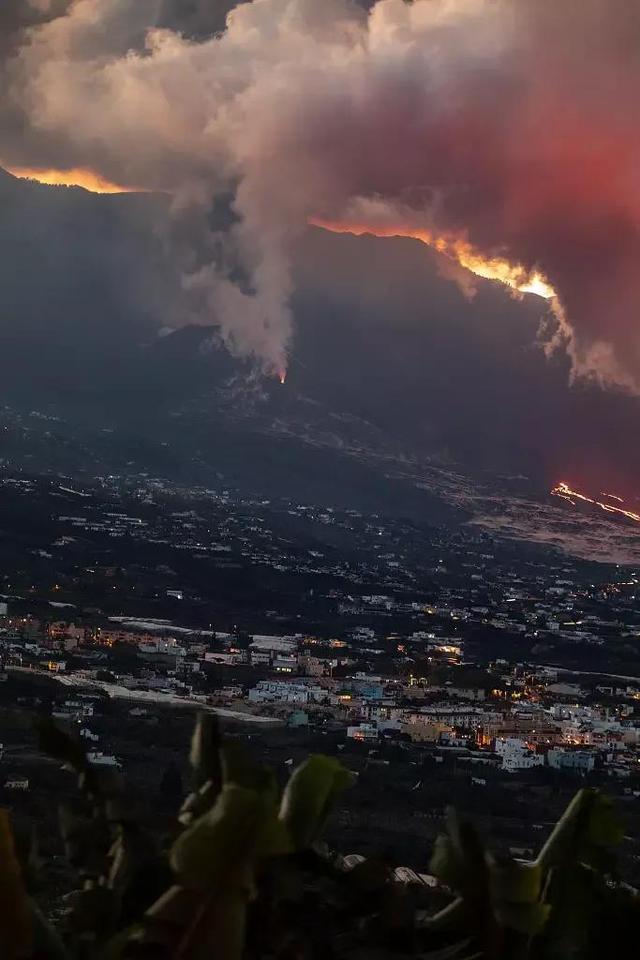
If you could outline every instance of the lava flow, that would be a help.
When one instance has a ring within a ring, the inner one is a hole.
[[[592,498],[573,489],[565,482],[559,482],[551,491],[551,495],[560,497],[567,500],[574,505],[577,500],[591,504],[608,513],[620,515],[640,524],[640,514],[598,499]],[[624,499],[614,494],[601,493],[600,496],[615,500],[620,503],[625,503]]]
[[[547,279],[537,270],[528,271],[525,267],[512,263],[502,257],[485,257],[471,246],[463,237],[438,236],[426,230],[396,225],[390,226],[378,224],[359,224],[310,218],[309,224],[336,233],[347,233],[356,236],[369,235],[385,238],[401,237],[419,240],[481,278],[500,282],[521,294],[530,293],[549,300],[556,298],[556,292]]]

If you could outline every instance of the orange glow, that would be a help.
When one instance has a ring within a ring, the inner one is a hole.
[[[592,504],[606,512],[623,516],[640,524],[640,514],[587,496],[573,489],[566,482],[560,481],[551,491],[551,495],[560,497],[569,501],[574,505],[576,500]],[[619,502],[624,503],[624,499],[616,495],[608,494],[601,494],[601,496],[606,496]]]
[[[502,258],[485,258],[462,237],[450,236],[438,236],[426,230],[400,226],[366,225],[310,218],[309,224],[337,233],[348,233],[356,236],[369,235],[388,238],[399,237],[416,239],[438,251],[474,274],[485,279],[498,281],[521,293],[531,293],[546,299],[556,298],[556,292],[546,278],[537,270],[529,272],[524,267],[514,264]]]
[[[286,371],[279,371],[277,375],[280,383],[282,385],[284,385],[286,381]]]
[[[45,185],[76,187],[80,187],[90,192],[100,194],[116,194],[136,192],[144,192],[137,189],[116,184],[109,181],[96,172],[87,169],[75,168],[63,170],[30,168],[26,167],[6,167],[7,172],[19,179],[33,180]]]

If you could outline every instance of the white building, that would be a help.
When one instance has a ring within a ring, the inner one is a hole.
[[[328,695],[327,691],[321,686],[307,681],[262,680],[248,692],[248,700],[255,703],[274,702],[304,704],[315,702],[322,702]]]
[[[286,673],[290,674],[297,673],[298,669],[298,660],[296,655],[286,656],[288,655],[280,655],[275,657],[272,662],[272,666],[275,671],[281,673]]]
[[[252,652],[258,650],[269,653],[272,658],[279,655],[294,655],[297,651],[300,637],[293,636],[253,635],[251,639],[250,648]]]
[[[94,708],[93,704],[85,702],[71,700],[67,700],[60,706],[56,706],[52,711],[52,716],[57,719],[76,721],[93,717],[94,713]]]
[[[226,652],[210,651],[205,654],[205,662],[223,665],[232,666],[242,664],[247,662],[247,656],[245,651],[240,650],[236,650],[232,652]]]
[[[27,791],[29,788],[29,782],[28,778],[19,777],[10,777],[6,780],[4,785],[5,789]]]
[[[270,665],[272,657],[270,652],[256,648],[251,648],[249,652],[251,665]]]
[[[88,727],[84,727],[79,730],[79,735],[85,739],[95,743],[99,742],[99,737],[96,733],[95,735]]]
[[[560,747],[548,751],[547,758],[549,766],[554,769],[563,770],[569,770],[578,773],[587,773],[592,771],[595,766],[595,757],[594,753],[587,751],[567,750]]]
[[[535,753],[523,739],[509,737],[495,739],[494,752],[502,758],[502,769],[509,773],[544,765],[544,755]]]
[[[138,644],[138,652],[143,655],[170,655],[180,657],[186,656],[186,649],[180,646],[175,638],[155,638]]]
[[[90,764],[96,766],[106,766],[120,768],[122,764],[112,755],[107,755],[99,751],[87,752],[87,759]]]
[[[371,740],[377,740],[379,735],[378,729],[376,723],[362,723],[352,726],[348,726],[346,736],[348,738],[360,741]]]

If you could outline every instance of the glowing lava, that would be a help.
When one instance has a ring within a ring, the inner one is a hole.
[[[279,371],[277,375],[279,381],[281,385],[284,385],[286,381],[286,371]]]
[[[465,239],[460,237],[438,236],[423,229],[415,229],[401,226],[367,225],[311,218],[308,223],[335,233],[346,233],[358,236],[369,234],[378,237],[390,238],[399,237],[416,239],[438,251],[474,274],[485,279],[498,281],[523,294],[528,293],[547,299],[554,299],[557,293],[547,279],[538,270],[528,271],[523,267],[502,258],[485,257],[473,248]]]
[[[76,187],[80,187],[90,192],[100,194],[116,194],[138,192],[144,192],[134,188],[126,187],[110,182],[99,174],[89,169],[75,168],[63,170],[20,167],[4,167],[8,172],[19,179],[33,180],[45,185]]]
[[[573,489],[565,482],[559,482],[551,491],[551,495],[560,497],[567,500],[574,505],[577,500],[591,504],[606,512],[623,516],[635,522],[640,523],[640,514],[585,495]],[[601,493],[600,496],[615,500],[620,503],[625,503],[624,499],[616,495]]]

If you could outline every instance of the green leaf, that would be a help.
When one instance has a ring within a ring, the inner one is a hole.
[[[213,781],[207,781],[196,791],[189,794],[185,799],[179,814],[179,822],[186,826],[190,824],[212,807],[220,791],[219,787],[215,785]]]
[[[217,916],[213,916],[211,926],[214,934],[213,939],[217,954],[225,960],[241,960],[244,952],[247,906],[247,900],[232,893],[217,905]]]
[[[499,864],[494,864],[491,868],[491,882],[493,895],[496,900],[503,901],[513,904],[531,904],[539,900],[541,892],[543,873],[538,863],[521,863],[513,861]]]
[[[291,843],[287,832],[277,818],[275,807],[256,792],[230,783],[223,788],[214,806],[180,835],[174,844],[171,855],[171,865],[185,886],[206,891],[232,886],[249,887],[252,882],[254,862],[260,857],[283,854],[291,851]]]
[[[215,714],[200,712],[197,717],[191,741],[190,756],[190,761],[194,774],[195,788],[196,792],[207,782],[210,786],[213,800],[222,786],[221,759],[220,755],[221,741],[219,726]]]
[[[169,957],[181,960],[240,960],[244,953],[247,901],[246,892],[235,887],[197,895],[191,890],[176,886],[171,888],[147,912],[144,925],[131,930],[129,938],[140,950],[140,955],[134,947],[133,955],[152,958]],[[122,953],[127,956],[127,940],[116,942],[116,951],[108,960],[120,960]]]
[[[311,757],[293,772],[284,791],[280,811],[280,818],[287,826],[297,849],[303,849],[309,846],[318,836],[339,793],[355,782],[355,775],[349,771],[336,759],[321,755],[316,755]]]
[[[146,915],[150,918],[161,923],[166,926],[176,926],[184,923],[189,911],[189,907],[193,901],[193,893],[178,885],[173,885],[167,889],[150,908],[146,911]]]
[[[543,903],[513,903],[503,902],[496,907],[496,918],[500,924],[527,935],[532,936],[538,933],[544,928],[551,911],[551,905]]]
[[[601,794],[596,794],[589,819],[587,840],[589,844],[598,847],[608,847],[620,845],[624,838],[624,829],[612,799]]]
[[[253,787],[255,772],[255,765],[251,760],[244,746],[235,739],[226,739],[220,750],[222,780],[224,784],[234,783],[249,788]]]
[[[459,928],[466,921],[466,912],[463,899],[459,897],[452,901],[436,913],[431,915],[425,914],[424,911],[419,911],[416,916],[417,924],[419,928],[435,931],[439,931],[450,927]]]
[[[0,810],[0,956],[5,960],[17,960],[29,955],[32,942],[32,933],[31,912],[16,853],[7,810]]]
[[[433,855],[430,864],[430,871],[450,887],[463,895],[467,899],[486,898],[489,879],[489,861],[484,848],[474,828],[468,823],[460,821],[452,808],[447,810],[447,833],[438,837],[435,842]]]
[[[429,871],[446,885],[456,891],[462,884],[464,873],[464,864],[458,854],[449,836],[441,834],[436,839],[429,867]]]
[[[620,842],[624,835],[611,801],[592,789],[583,789],[573,798],[542,849],[536,861],[543,871],[548,871],[552,866],[588,859],[595,849],[614,845]]]
[[[223,784],[236,784],[263,794],[271,798],[275,802],[278,791],[274,771],[254,762],[243,744],[235,740],[226,740],[220,750]]]

